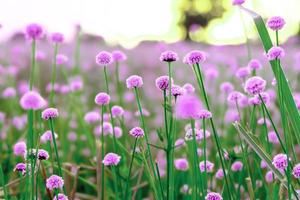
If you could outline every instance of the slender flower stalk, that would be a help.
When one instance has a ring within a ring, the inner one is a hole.
[[[55,91],[55,87],[54,89],[56,78],[57,64],[56,59],[58,51],[58,44],[56,43],[55,42],[54,47],[53,60],[52,67],[51,84],[50,102],[50,106],[54,106],[54,101]]]
[[[115,125],[114,120],[111,109],[112,106],[110,102],[109,105],[110,118],[112,126],[113,138],[113,143],[114,151],[117,152],[118,152],[118,148],[115,134],[115,127],[114,129]],[[107,72],[107,68],[108,67],[104,66],[104,74],[106,89],[107,94],[110,94],[109,85],[108,77]]]
[[[212,128],[215,141],[217,146],[218,154],[219,155],[222,168],[224,175],[226,189],[228,194],[228,198],[231,199],[231,192],[230,192],[228,179],[226,173],[224,159],[222,152],[221,144],[219,140],[219,135],[218,137],[217,131],[214,124],[213,118],[210,118],[210,123]],[[200,84],[199,86],[204,98],[206,107],[207,107],[207,110],[210,111],[210,107],[206,91],[204,85],[199,63],[196,63],[196,69],[195,67],[196,77],[197,79]]]
[[[138,89],[136,86],[134,89],[135,97],[137,102],[140,118],[140,122],[142,127],[145,132],[145,137],[147,145],[147,150],[149,155],[150,163],[151,168],[154,175],[154,177],[156,177],[155,168],[154,169],[154,164],[151,151],[150,148],[148,134],[146,127],[144,116],[142,109],[140,100],[139,96]]]
[[[54,132],[54,127],[53,120],[51,117],[49,120],[49,124],[52,136],[54,146],[55,156],[56,154],[56,159],[58,166],[58,172],[59,176],[63,177],[62,176],[62,168],[59,156],[58,151],[56,140]],[[66,194],[66,190],[64,186],[63,185],[64,194]]]
[[[137,143],[138,139],[138,136],[135,140],[134,144],[131,158],[130,162],[129,171],[128,169],[128,174],[126,182],[125,191],[125,197],[127,198],[129,188],[128,188],[130,185],[131,174],[133,163],[136,150]],[[130,199],[129,197],[128,199]]]

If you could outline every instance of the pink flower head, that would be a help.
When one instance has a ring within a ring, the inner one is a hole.
[[[185,95],[179,96],[179,97],[176,103],[176,108],[175,106],[176,111],[175,112],[177,117],[183,119],[197,119],[197,116],[198,118],[202,107],[201,103],[198,98],[194,97],[196,96],[188,95],[187,94]]]
[[[237,77],[241,79],[245,79],[246,77],[250,75],[250,71],[248,67],[242,67],[238,69],[235,74],[236,76]]]
[[[15,97],[16,95],[16,90],[12,87],[7,87],[7,89],[6,87],[2,93],[2,97],[6,99]]]
[[[98,105],[108,105],[110,101],[110,97],[107,93],[101,92],[97,94],[95,98],[95,103]]]
[[[46,101],[42,98],[38,92],[32,91],[28,91],[22,96],[20,100],[20,104],[23,109],[28,110],[32,109],[33,110],[37,110],[42,108],[46,105]]]
[[[67,63],[68,61],[68,57],[66,55],[62,54],[58,54],[56,57],[56,64],[58,65],[62,65]]]
[[[273,172],[272,171],[268,171],[265,176],[265,179],[267,183],[269,183],[273,182]]]
[[[288,164],[288,159],[286,154],[278,154],[274,156],[272,163],[278,170],[285,170],[287,168]]]
[[[243,167],[243,163],[240,161],[235,161],[231,166],[231,170],[235,172],[240,171],[241,171]]]
[[[295,165],[292,172],[293,175],[296,179],[300,179],[300,163],[299,163]]]
[[[116,50],[112,52],[112,57],[114,62],[121,62],[127,60],[127,57],[124,52],[123,52],[119,50]]]
[[[44,143],[49,142],[47,141],[51,142],[52,140],[52,132],[49,130],[47,130],[47,132],[46,130],[40,138],[41,142]],[[55,138],[57,138],[58,137],[56,133],[54,133]]]
[[[257,70],[262,68],[262,65],[259,60],[255,59],[251,59],[253,60],[250,60],[248,64],[248,68],[252,70]]]
[[[245,82],[245,88],[244,86],[245,92],[247,92],[249,94],[254,95],[259,94],[264,91],[264,90],[266,86],[266,81],[260,77],[259,76],[255,76],[250,78]]]
[[[58,193],[56,197],[56,194],[53,199],[54,200],[68,200],[68,197],[65,195],[61,193],[59,193],[59,195]]]
[[[183,85],[183,88],[187,94],[191,94],[194,93],[195,89],[192,84],[188,83],[187,83]]]
[[[241,5],[246,1],[244,0],[232,0],[232,4],[235,5]]]
[[[95,111],[90,111],[92,112],[87,112],[84,117],[84,119],[88,124],[92,124],[99,121],[100,119],[100,115],[99,113]]]
[[[25,142],[21,141],[19,142],[18,142],[14,145],[13,150],[14,150],[14,154],[17,156],[24,156],[26,152],[27,147]]]
[[[275,31],[282,29],[286,22],[285,21],[282,17],[278,16],[275,16],[271,17],[271,18],[267,20],[267,26],[271,29]]]
[[[220,89],[222,93],[223,92],[227,94],[230,92],[232,92],[234,89],[234,87],[232,83],[228,82],[224,82],[220,85]]]
[[[210,111],[203,109],[201,109],[198,115],[198,118],[201,119],[208,119],[212,117],[212,113]]]
[[[275,131],[272,131],[268,133],[268,138],[271,143],[275,144],[279,144],[279,140],[277,136]]]
[[[166,51],[162,53],[161,53],[160,57],[160,61],[165,62],[173,62],[178,60],[178,56],[177,53],[176,53],[172,51]]]
[[[105,166],[113,166],[111,165],[115,166],[118,165],[119,161],[120,163],[121,156],[118,155],[114,153],[107,153],[104,158],[102,162]]]
[[[190,65],[198,64],[202,63],[206,60],[206,56],[205,52],[200,51],[196,50],[192,50],[194,51],[189,52],[184,58],[183,62]]]
[[[143,84],[143,82],[142,77],[141,77],[137,75],[133,75],[129,77],[126,80],[127,89],[128,88],[130,89],[135,88],[140,88]]]
[[[104,51],[99,52],[96,56],[96,63],[100,66],[105,66],[110,65],[113,61],[112,55],[108,52]]]
[[[188,170],[189,166],[189,164],[186,158],[182,158],[178,159],[175,159],[174,162],[175,167],[177,170],[184,171]]]
[[[221,168],[217,170],[216,175],[217,180],[218,179],[222,179],[224,176],[223,168],[222,170]]]
[[[64,40],[64,35],[62,33],[54,32],[56,33],[52,33],[51,36],[51,41],[54,43],[62,43]]]
[[[176,140],[174,144],[174,145],[176,148],[181,146],[185,144],[185,140],[182,138],[180,138]]]
[[[211,161],[206,160],[206,170],[208,172],[212,172],[214,168],[214,163],[210,162]],[[201,173],[202,172],[204,172],[205,170],[205,162],[203,161],[201,161],[199,165]]]
[[[273,47],[269,49],[266,55],[268,59],[269,60],[271,61],[277,59],[282,59],[285,55],[284,49],[278,46],[273,46]]]
[[[261,160],[260,165],[261,168],[263,169],[267,168],[267,162],[263,160]]]
[[[183,95],[185,93],[185,89],[177,85],[173,84],[171,88],[171,92],[172,96],[177,97]]]
[[[235,91],[231,91],[233,92],[230,92],[227,98],[227,101],[233,103],[235,103],[243,98],[244,94],[240,93],[242,92]]]
[[[121,128],[116,126],[114,128],[114,133],[116,138],[121,138],[123,133]]]
[[[38,151],[37,158],[40,160],[48,160],[49,156],[48,152],[42,149],[39,149]]]
[[[17,163],[14,169],[14,171],[17,171],[23,173],[21,174],[25,174],[26,170],[26,164],[24,163]]]
[[[212,192],[210,192],[206,195],[205,200],[223,200],[222,196],[218,193]]]
[[[63,181],[62,177],[55,175],[51,175],[46,181],[46,187],[50,190],[59,189],[63,188],[64,183],[64,179]]]
[[[26,32],[26,36],[30,39],[34,40],[39,39],[41,38],[43,34],[43,30],[41,25],[34,23],[27,25],[25,32]]]
[[[161,90],[167,90],[169,86],[169,77],[167,76],[161,76],[157,78],[155,82],[157,88]]]
[[[139,138],[144,136],[144,130],[142,128],[138,127],[136,127],[132,128],[129,132],[129,134],[136,138]]]
[[[124,114],[124,109],[120,106],[116,105],[111,108],[113,118],[114,117],[122,117]]]
[[[49,108],[45,109],[42,113],[42,119],[47,120],[57,118],[59,115],[58,110],[55,108]]]

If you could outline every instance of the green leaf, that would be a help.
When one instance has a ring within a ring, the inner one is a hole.
[[[156,131],[157,134],[161,142],[165,141],[164,140],[162,135],[162,131],[161,128],[158,128]]]
[[[284,101],[288,116],[295,131],[295,135],[297,139],[298,143],[300,143],[300,117],[299,112],[295,103],[290,87],[283,70],[280,64],[279,65],[279,69],[277,72],[276,66],[277,66],[275,61],[271,61],[269,62],[270,64],[273,72],[277,81],[278,82],[279,82],[278,77],[279,77],[277,73],[279,71],[283,80],[282,81],[283,95]],[[250,14],[253,19],[261,40],[261,41],[266,52],[273,46],[271,38],[265,25],[265,23],[260,15],[248,9],[241,6],[240,6],[242,10],[246,11],[249,15]]]
[[[287,185],[284,177],[273,165],[271,160],[269,156],[257,142],[256,143],[254,138],[253,138],[251,133],[247,131],[237,122],[236,122],[233,124],[234,126],[241,136],[250,147],[254,151],[255,151],[258,156],[267,163],[269,169],[271,169],[275,176],[277,176],[281,183],[285,185],[286,189],[287,187]]]

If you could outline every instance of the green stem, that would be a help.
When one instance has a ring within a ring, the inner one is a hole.
[[[54,105],[54,101],[55,91],[54,87],[56,79],[56,71],[57,65],[56,58],[58,51],[58,45],[56,42],[54,45],[54,49],[52,68],[51,83],[51,87],[50,102],[50,106],[53,106]]]
[[[157,177],[156,172],[154,166],[154,164],[151,151],[150,148],[148,134],[148,132],[146,128],[144,117],[142,110],[141,104],[138,92],[138,88],[135,87],[134,90],[135,96],[137,103],[140,116],[140,122],[145,133],[145,137],[146,141],[148,155],[150,159],[150,164],[152,172],[154,176],[154,179],[157,180]]]
[[[128,191],[128,187],[130,184],[131,173],[134,159],[135,154],[136,150],[137,140],[138,142],[138,136],[135,140],[132,154],[131,158],[130,165],[127,178],[125,190],[125,198],[127,198]]]
[[[36,63],[35,57],[36,49],[36,42],[37,41],[33,40],[31,46],[31,70],[30,79],[30,83],[29,87],[31,91],[32,90],[34,82],[35,67]]]
[[[118,184],[117,177],[117,172],[116,174],[117,169],[116,171],[117,166],[112,166],[112,168],[114,179],[114,184],[115,192],[116,200],[120,199],[119,198]]]
[[[54,130],[54,128],[53,119],[51,118],[50,117],[49,122],[52,135],[53,145],[54,143],[54,149],[56,157],[58,168],[58,173],[60,177],[64,177],[62,175],[62,169],[59,157],[58,150],[57,146],[56,141]],[[65,186],[63,186],[63,189],[65,195],[66,193]]]
[[[105,154],[104,143],[105,142],[104,139],[104,130],[103,126],[104,122],[104,107],[102,104],[101,109],[101,163],[102,167],[101,174],[101,200],[104,200],[104,187],[105,179],[104,175],[105,177],[104,170],[104,164],[102,162],[103,159]]]
[[[205,119],[202,120],[203,137],[203,151],[204,167],[205,171],[204,172],[204,196],[206,196],[207,192],[207,167],[206,169],[207,164],[206,149],[206,134]]]
[[[231,200],[231,193],[229,187],[229,185],[225,168],[224,159],[222,152],[222,149],[221,144],[219,140],[219,137],[217,133],[216,129],[214,125],[213,116],[211,119],[210,117],[210,122],[213,132],[214,138],[216,143],[218,154],[219,155],[222,168],[224,175],[225,183],[228,195],[229,200]],[[204,85],[202,75],[199,64],[197,62],[196,67],[197,69],[195,70],[197,74],[196,73],[197,80],[199,77],[198,83],[200,83],[200,88],[204,97],[205,103],[208,111],[211,111],[210,108],[206,91]]]

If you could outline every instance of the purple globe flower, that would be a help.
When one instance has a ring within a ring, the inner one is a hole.
[[[160,61],[165,62],[173,62],[178,60],[178,56],[177,53],[176,53],[172,51],[166,51],[162,53],[161,53],[160,57]]]
[[[275,31],[277,31],[281,29],[282,29],[285,24],[285,20],[282,17],[278,16],[274,16],[267,20],[267,26],[271,29]]]
[[[190,65],[198,64],[202,63],[206,60],[206,56],[205,52],[200,51],[196,50],[194,50],[190,52],[184,57],[183,62]]]
[[[121,156],[118,155],[114,153],[109,153],[107,154],[106,154],[102,162],[105,166],[114,166],[118,165],[119,161],[120,163]]]
[[[167,76],[161,76],[157,78],[155,82],[157,88],[161,90],[167,90],[169,86],[169,77]]]
[[[244,88],[247,93],[253,95],[259,94],[264,91],[264,90],[266,86],[266,81],[262,79],[262,78],[258,76],[255,76],[250,78],[245,82],[245,86]]]
[[[124,52],[123,52],[119,50],[116,50],[112,52],[112,57],[114,62],[121,62],[126,60],[127,58],[127,57]]]
[[[41,25],[34,23],[27,25],[25,32],[27,37],[30,39],[34,40],[39,39],[42,37],[43,33],[43,29]]]
[[[48,152],[42,149],[39,149],[38,151],[37,158],[40,160],[48,160],[49,159],[49,155]]]
[[[206,195],[205,200],[223,200],[222,196],[218,193],[212,192],[210,192]]]
[[[14,171],[17,171],[22,173],[23,175],[26,171],[26,164],[24,163],[18,163],[17,165],[16,163],[16,167],[15,165]]]
[[[288,164],[288,158],[286,154],[278,154],[274,156],[272,163],[278,170],[285,170],[287,168]]]
[[[182,95],[181,97],[180,95],[176,103],[175,112],[177,117],[183,119],[196,119],[198,118],[202,107],[201,103],[198,98],[194,97],[196,96],[186,95]]]
[[[138,127],[135,127],[129,131],[129,134],[136,138],[139,138],[144,136],[144,130],[142,128]]]
[[[174,162],[175,167],[177,170],[184,171],[188,170],[189,166],[189,164],[186,158],[182,158],[178,159],[175,159]]]
[[[14,150],[14,154],[17,156],[24,156],[26,152],[27,147],[25,142],[21,141],[19,142],[18,142],[14,145],[13,150]]]
[[[50,190],[59,189],[63,188],[64,183],[64,179],[63,181],[62,177],[55,175],[51,175],[46,181],[46,187]]]
[[[57,118],[59,115],[58,110],[55,108],[49,108],[45,109],[42,113],[42,119],[47,120]]]
[[[51,41],[54,43],[62,43],[64,40],[64,35],[62,33],[54,32],[56,33],[52,33],[51,36]]]
[[[58,195],[54,197],[53,200],[68,200],[68,197],[65,195],[61,193],[58,193],[60,194],[56,194]]]
[[[120,106],[116,105],[111,108],[111,109],[113,117],[122,117],[124,113],[124,109]]]
[[[271,60],[282,59],[285,55],[284,49],[278,46],[273,46],[275,47],[270,48],[267,53],[266,55],[268,59],[268,60],[273,61]]]
[[[129,77],[126,80],[127,89],[128,88],[130,89],[135,88],[140,88],[143,84],[143,82],[142,77],[141,77],[137,75],[133,75]]]
[[[201,119],[208,119],[212,117],[212,113],[210,111],[203,109],[201,110],[200,111],[198,115],[198,118]]]
[[[232,0],[232,4],[235,5],[241,5],[246,1],[244,0]]]
[[[255,59],[251,59],[253,60],[250,60],[248,64],[248,68],[252,69],[253,70],[257,70],[262,68],[262,65],[259,60]]]
[[[113,61],[112,55],[108,52],[104,51],[99,52],[96,56],[96,63],[100,66],[105,66],[110,65]]]
[[[293,176],[297,179],[300,179],[300,163],[299,163],[295,165],[293,169],[293,173],[292,171]]]
[[[101,92],[97,94],[95,98],[95,103],[98,105],[108,105],[110,101],[110,97],[107,93]]]
[[[206,160],[206,170],[208,172],[213,172],[214,167],[214,163],[210,162],[211,161]],[[202,160],[199,164],[200,170],[202,172],[206,171],[205,170],[205,162],[203,161]]]
[[[172,84],[171,91],[172,96],[177,97],[183,95],[184,95],[185,91],[186,90],[182,87],[174,84]]]
[[[231,166],[231,170],[235,172],[240,171],[241,171],[243,167],[243,163],[240,161],[235,161]]]
[[[34,91],[28,91],[21,97],[20,102],[21,107],[25,110],[31,110],[29,109],[36,110],[43,108],[46,104],[46,102],[40,95],[40,94]]]

